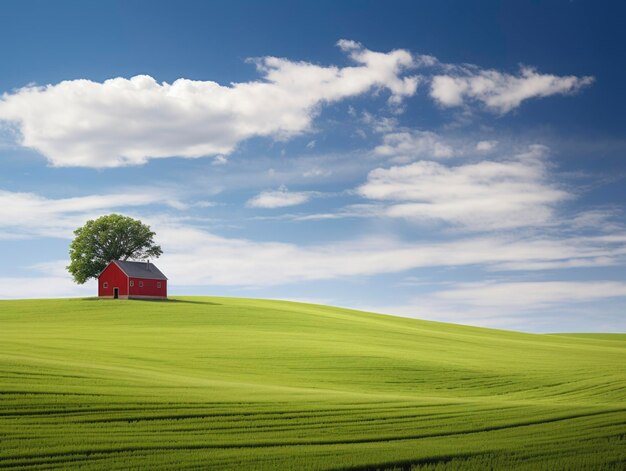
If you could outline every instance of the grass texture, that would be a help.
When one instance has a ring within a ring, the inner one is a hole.
[[[620,470],[626,468],[626,335],[538,335],[406,319],[316,305],[249,299],[191,297],[162,302],[81,299],[0,301],[0,469],[144,469],[425,470],[489,469]]]

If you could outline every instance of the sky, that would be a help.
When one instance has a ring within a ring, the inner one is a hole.
[[[456,2],[446,1],[249,1],[107,1],[8,1],[0,4],[0,299],[96,295],[96,284],[75,285],[65,269],[72,232],[90,219],[113,212],[135,217],[150,225],[165,254],[155,262],[169,278],[169,295],[209,295],[285,299],[334,305],[411,317],[530,332],[626,332],[626,90],[626,7],[619,2],[577,1]]]

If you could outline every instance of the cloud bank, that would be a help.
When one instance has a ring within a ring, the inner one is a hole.
[[[436,292],[433,297],[439,300],[477,308],[495,308],[495,312],[501,312],[505,309],[518,311],[542,309],[563,304],[587,302],[605,298],[620,297],[626,297],[626,283],[614,281],[527,281],[523,282],[483,282],[459,284],[452,289]]]
[[[595,331],[610,331],[617,326],[625,326],[621,314],[626,297],[626,283],[620,281],[602,280],[570,281],[553,280],[551,281],[532,281],[453,283],[444,288],[413,299],[405,305],[387,306],[367,306],[369,310],[410,317],[499,328],[530,329],[540,331],[563,332],[569,329],[578,330],[592,318]],[[613,303],[612,308],[593,309],[588,305],[600,303]]]
[[[620,229],[611,233],[584,237],[497,235],[460,238],[448,241],[402,241],[389,236],[372,238],[362,237],[311,245],[224,237],[186,221],[165,216],[140,216],[156,233],[165,253],[160,262],[178,285],[270,286],[308,281],[396,273],[424,267],[479,266],[491,271],[542,270],[577,267],[610,266],[622,263],[626,257],[626,234]],[[0,194],[0,238],[31,237],[54,237],[71,239],[73,229],[82,225],[86,220],[113,209],[134,208],[133,212],[156,203],[175,201],[176,206],[185,204],[164,196],[121,194],[115,199],[111,194],[59,199],[51,199],[30,193],[5,192]],[[61,277],[62,270],[53,271],[46,265],[44,272]],[[59,261],[57,268],[65,265]]]
[[[4,93],[0,100],[0,119],[14,123],[21,132],[21,145],[37,150],[45,156],[53,166],[66,167],[78,166],[100,168],[142,164],[149,159],[176,156],[190,158],[230,154],[242,140],[257,136],[267,136],[283,139],[306,131],[322,105],[363,94],[372,90],[389,90],[391,103],[397,104],[416,92],[418,77],[402,75],[406,70],[414,66],[413,56],[403,49],[384,53],[371,51],[352,41],[341,40],[338,45],[356,65],[347,67],[323,66],[273,57],[264,57],[253,61],[261,75],[261,80],[223,86],[215,82],[179,79],[172,83],[159,83],[151,76],[139,75],[129,79],[118,77],[100,83],[88,80],[70,80],[54,85],[25,87],[12,94]]]
[[[385,214],[391,217],[397,217],[417,221],[442,221],[474,230],[509,229],[526,226],[538,226],[548,223],[553,215],[553,206],[569,197],[568,193],[548,182],[547,165],[545,161],[546,147],[533,144],[527,151],[508,160],[498,161],[487,160],[455,166],[447,166],[438,162],[422,160],[408,165],[374,169],[369,173],[367,181],[357,189],[358,193],[366,198],[387,203]]]
[[[464,238],[447,242],[405,242],[389,237],[352,239],[308,246],[281,242],[262,242],[239,238],[226,238],[192,226],[154,221],[151,225],[157,233],[165,254],[160,261],[177,284],[185,285],[264,286],[281,285],[314,280],[322,280],[405,272],[414,268],[465,266],[481,266],[493,271],[527,270],[529,265],[536,264],[535,269],[586,266],[606,266],[622,263],[626,254],[626,234],[617,235],[610,239],[600,236],[561,238],[538,237],[524,238],[485,236]]]
[[[542,74],[531,68],[522,68],[518,76],[470,65],[457,66],[441,63],[431,56],[412,54],[402,48],[385,53],[370,50],[355,41],[341,40],[337,44],[353,64],[345,67],[327,66],[269,56],[252,60],[260,74],[260,79],[224,86],[212,81],[178,79],[172,83],[160,82],[148,75],[112,78],[101,83],[85,79],[70,80],[44,86],[28,86],[0,97],[0,120],[7,122],[19,132],[21,145],[39,151],[53,166],[102,168],[144,164],[150,159],[173,157],[192,158],[215,156],[217,164],[223,164],[240,142],[253,137],[267,137],[282,140],[311,130],[312,122],[323,106],[369,93],[388,92],[390,105],[397,108],[406,97],[414,96],[420,83],[430,84],[430,98],[443,107],[461,106],[476,101],[495,113],[507,113],[529,98],[573,93],[594,81],[592,77],[561,76]],[[420,135],[400,134],[390,135],[377,151],[383,154],[417,144],[437,157],[449,157],[453,151],[424,132]],[[419,74],[409,72],[419,68]]]

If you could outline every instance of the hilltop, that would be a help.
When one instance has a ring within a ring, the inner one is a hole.
[[[484,469],[623,469],[626,457],[626,335],[538,335],[416,320],[323,306],[280,301],[210,297],[186,297],[165,302],[109,301],[86,299],[0,301],[0,466],[28,469],[81,467],[104,469],[181,469]]]

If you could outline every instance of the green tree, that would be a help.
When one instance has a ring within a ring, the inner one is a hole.
[[[70,246],[70,264],[66,267],[77,284],[84,284],[89,278],[96,278],[111,260],[145,260],[149,258],[158,258],[162,253],[161,247],[154,242],[155,233],[149,227],[138,220],[117,214],[111,214],[87,221],[85,225],[74,231],[75,237]]]

